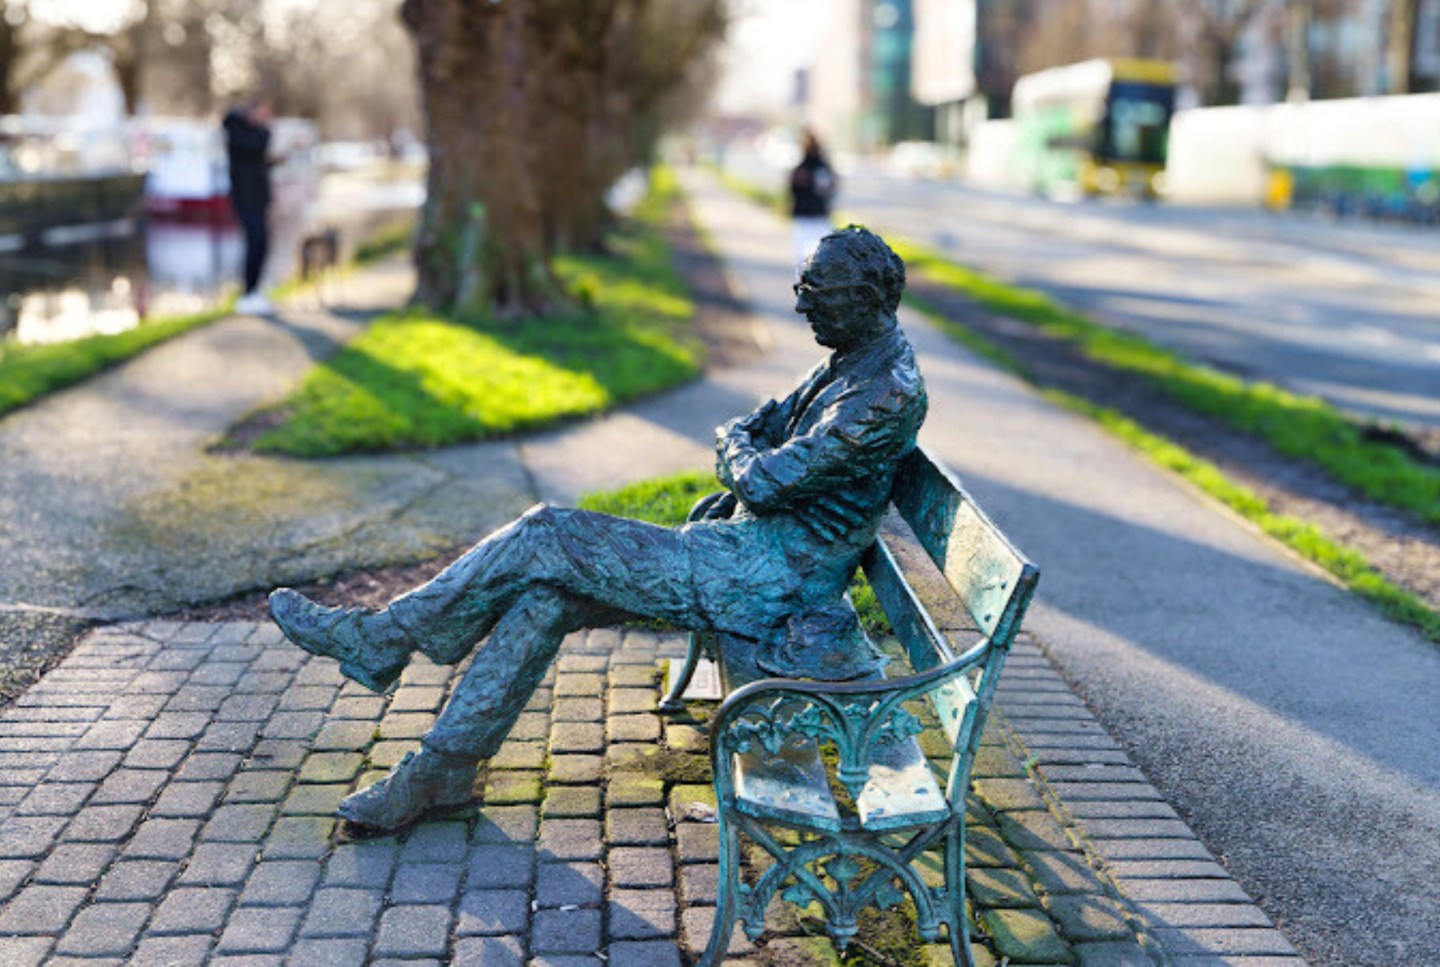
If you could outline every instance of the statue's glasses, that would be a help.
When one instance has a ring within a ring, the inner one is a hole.
[[[803,296],[812,298],[819,295],[835,291],[858,288],[867,288],[874,289],[873,283],[865,282],[847,283],[825,286],[817,286],[803,281],[795,283],[792,287],[797,298]]]

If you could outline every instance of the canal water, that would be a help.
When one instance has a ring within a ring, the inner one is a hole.
[[[238,293],[244,256],[242,236],[232,219],[189,220],[131,217],[103,223],[57,226],[26,245],[0,238],[0,340],[31,344],[62,342],[94,334],[121,332],[146,320],[196,312],[212,307]],[[337,173],[318,180],[304,196],[292,196],[272,207],[270,249],[262,287],[273,287],[297,273],[299,243],[306,234],[330,227],[339,231],[345,252],[376,226],[416,208],[423,199],[423,187],[417,180],[380,182]]]

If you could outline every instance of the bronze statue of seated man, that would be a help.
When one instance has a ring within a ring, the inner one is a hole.
[[[277,589],[269,599],[273,618],[291,640],[309,652],[336,658],[344,674],[378,693],[393,684],[415,650],[441,664],[457,663],[486,641],[417,752],[408,756],[382,780],[342,801],[338,815],[362,826],[397,830],[428,812],[470,802],[477,763],[496,753],[569,632],[640,616],[755,643],[757,678],[769,674],[837,679],[874,675],[878,662],[844,595],[863,552],[874,539],[900,458],[913,448],[928,404],[913,352],[895,317],[905,280],[904,265],[879,236],[855,225],[826,236],[804,267],[795,288],[797,312],[807,316],[819,344],[833,350],[791,394],[717,428],[717,477],[727,490],[702,501],[688,524],[672,528],[591,512],[540,505],[476,545],[431,581],[394,599],[382,610],[322,608],[290,589]]]

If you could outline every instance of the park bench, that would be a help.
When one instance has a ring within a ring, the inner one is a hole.
[[[714,927],[700,967],[723,961],[737,919],[753,941],[762,935],[766,907],[776,895],[800,907],[820,905],[830,937],[842,952],[857,931],[857,914],[869,904],[884,909],[913,897],[918,934],[937,943],[944,923],[956,964],[972,964],[965,899],[964,858],[966,803],[971,771],[1001,669],[1038,580],[1038,570],[1015,549],[952,475],[919,447],[906,456],[895,483],[891,509],[861,565],[912,667],[896,677],[839,683],[749,676],[726,657],[725,636],[693,635],[685,665],[675,676],[660,709],[676,712],[703,653],[717,660],[724,700],[709,722],[719,841],[719,882]],[[769,865],[746,877],[739,862],[741,833],[769,855]],[[944,752],[928,759],[917,738],[928,730],[939,730],[924,747]],[[939,867],[942,876],[925,878],[925,864]],[[956,644],[962,635],[975,639],[966,647]]]

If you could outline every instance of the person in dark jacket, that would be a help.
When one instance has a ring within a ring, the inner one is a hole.
[[[271,304],[258,288],[268,249],[268,210],[271,200],[270,167],[273,161],[270,151],[272,111],[269,100],[262,98],[247,108],[230,110],[223,119],[229,168],[231,203],[243,232],[245,245],[244,290],[236,305],[237,312],[261,315],[272,310]]]
[[[793,232],[797,272],[824,236],[831,231],[831,205],[838,182],[834,172],[825,158],[819,140],[813,132],[805,131],[802,142],[803,159],[791,172],[790,187],[792,203]]]

